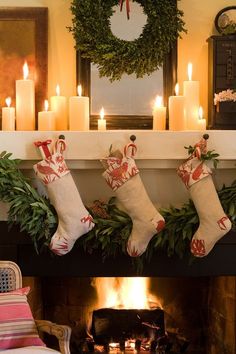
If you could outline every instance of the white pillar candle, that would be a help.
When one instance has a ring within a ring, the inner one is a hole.
[[[175,87],[175,92],[176,96],[170,96],[169,99],[169,130],[177,131],[186,130],[186,126],[185,105],[185,97],[183,96],[178,95],[179,91],[179,86],[177,83]]]
[[[11,98],[9,97],[5,99],[7,106],[8,107],[3,107],[2,110],[2,130],[7,131],[14,131],[15,129],[15,109],[14,107],[10,107],[11,103]]]
[[[70,97],[69,102],[69,129],[75,131],[84,131],[89,130],[89,98],[84,96],[82,96],[82,88],[80,84],[77,89],[78,91],[78,96],[74,96]]]
[[[199,112],[198,125],[198,129],[200,130],[204,130],[202,131],[206,130],[206,119],[203,118],[203,110],[201,106],[199,108]]]
[[[56,96],[53,96],[50,98],[50,102],[51,110],[55,112],[56,126],[56,130],[67,130],[68,128],[68,122],[67,105],[67,101],[65,96],[61,96],[60,93],[60,88],[58,84],[56,87]]]
[[[165,130],[166,128],[166,107],[163,106],[163,99],[161,96],[157,96],[154,104],[153,111],[153,130]]]
[[[98,130],[101,131],[105,131],[106,129],[106,120],[104,118],[105,112],[104,114],[104,109],[103,106],[100,112],[100,119],[98,119]]]
[[[185,99],[186,120],[187,124],[187,129],[192,130],[198,130],[198,122],[199,94],[199,81],[192,81],[192,65],[190,62],[188,65],[188,81],[184,81],[183,86],[183,92]]]
[[[29,72],[27,63],[25,63],[23,67],[23,73],[24,79],[20,80],[16,80],[16,130],[35,130],[35,88],[33,80],[28,79]]]
[[[47,100],[45,100],[44,105],[45,110],[41,112],[38,113],[38,130],[43,131],[51,131],[55,130],[56,126],[55,112],[51,111],[48,111],[49,105]]]

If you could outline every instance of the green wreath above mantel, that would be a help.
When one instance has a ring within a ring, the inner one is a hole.
[[[132,41],[123,40],[117,37],[111,32],[110,19],[114,12],[114,7],[121,2],[118,0],[73,0],[71,3],[71,10],[73,15],[72,26],[68,28],[73,34],[76,44],[76,49],[81,51],[82,57],[90,59],[92,63],[97,64],[100,76],[108,77],[111,81],[120,80],[123,74],[131,74],[135,73],[137,78],[142,78],[145,74],[149,75],[160,68],[163,64],[165,58],[175,42],[182,32],[186,32],[184,28],[184,23],[182,19],[183,12],[177,8],[175,1],[157,0],[133,0],[139,3],[147,17],[147,21],[140,36],[136,39]]]
[[[56,230],[58,223],[57,213],[46,197],[40,195],[33,186],[33,180],[28,179],[19,169],[20,159],[11,159],[11,154],[3,151],[0,155],[0,201],[9,203],[8,222],[19,226],[20,231],[24,231],[29,235],[36,250],[39,253],[49,245],[52,237]],[[126,245],[132,229],[132,222],[129,216],[123,211],[117,208],[113,197],[107,202],[95,201],[93,205],[88,208],[94,219],[95,227],[85,235],[78,239],[77,243],[81,247],[90,255],[95,249],[100,251],[102,260],[111,257],[115,257],[121,254],[126,254]],[[189,245],[193,235],[199,226],[199,218],[193,203],[190,199],[189,201],[180,208],[172,207],[160,210],[160,212],[166,220],[166,226],[158,235],[153,237],[146,252],[140,257],[134,258],[136,265],[141,266],[145,260],[149,260],[156,251],[162,249],[169,256],[177,255],[180,259],[187,255],[190,257]],[[225,212],[231,220],[235,230],[236,226],[236,181],[230,187],[223,186],[218,193],[220,200]],[[212,152],[208,152],[203,159],[208,160],[217,161],[216,157],[219,155]],[[193,148],[189,146],[188,150],[190,154]]]

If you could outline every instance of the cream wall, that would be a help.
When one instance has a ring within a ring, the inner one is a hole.
[[[190,60],[193,64],[193,79],[200,80],[201,101],[206,117],[207,107],[207,84],[208,61],[207,44],[206,39],[210,36],[215,33],[214,24],[214,19],[218,11],[226,6],[235,5],[235,0],[179,0],[179,6],[184,12],[184,19],[188,33],[183,35],[182,40],[179,40],[178,55],[178,80],[182,89],[183,80],[187,80],[187,64]],[[49,96],[54,93],[55,84],[59,83],[62,89],[62,93],[68,96],[75,93],[76,79],[76,66],[74,44],[72,36],[65,27],[71,24],[70,0],[0,0],[0,6],[44,6],[49,8],[49,51],[48,55],[49,71],[49,80],[48,84],[49,92]]]

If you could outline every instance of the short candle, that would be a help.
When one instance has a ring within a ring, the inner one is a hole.
[[[103,106],[102,109],[100,111],[100,119],[98,119],[98,130],[101,131],[105,131],[106,129],[106,120],[104,118],[105,114]]]
[[[67,104],[67,100],[65,96],[61,96],[60,93],[60,87],[57,83],[56,90],[56,96],[52,96],[50,99],[50,102],[51,110],[55,112],[56,128],[56,130],[61,130],[61,131],[69,129],[68,128],[68,121]]]
[[[183,96],[178,95],[179,93],[179,86],[178,82],[175,86],[175,92],[176,96],[170,96],[169,99],[169,130],[178,131],[185,130],[186,128],[185,104],[185,97]]]
[[[7,107],[2,107],[2,130],[7,131],[14,131],[15,129],[15,109],[14,107],[10,107],[11,103],[11,98],[9,97],[5,100]]]
[[[162,96],[156,96],[156,97],[153,109],[153,130],[165,130],[166,126],[166,107],[163,106],[163,100]]]
[[[201,106],[199,108],[198,114],[199,113],[198,125],[198,129],[201,130],[206,130],[206,119],[203,118],[203,110]]]
[[[48,111],[49,106],[48,101],[49,100],[45,100],[44,103],[44,111],[38,113],[38,130],[43,131],[51,131],[55,130],[56,126],[55,116],[55,112],[51,111]]]
[[[89,130],[89,97],[83,96],[82,95],[82,86],[78,84],[77,90],[78,96],[73,96],[69,98],[69,129],[73,131],[84,131]]]

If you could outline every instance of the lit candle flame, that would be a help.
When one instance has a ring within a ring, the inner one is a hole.
[[[130,346],[133,350],[135,347],[135,343],[134,342],[130,342]]]
[[[158,298],[150,293],[150,278],[140,277],[109,278],[100,278],[96,277],[93,281],[93,286],[95,286],[97,291],[98,299],[97,307],[103,308],[112,307],[118,309],[118,308],[127,309],[147,309],[154,305],[163,308]]]
[[[82,86],[80,85],[78,85],[77,90],[79,98],[80,97],[82,96]]]
[[[56,95],[59,96],[60,96],[60,88],[59,84],[57,84],[56,89]]]
[[[179,92],[179,85],[180,84],[176,83],[175,88],[175,95],[178,96]]]
[[[9,106],[10,108],[11,102],[11,97],[7,97],[5,101],[8,108]]]
[[[27,62],[25,62],[23,66],[23,77],[25,81],[27,79],[29,74],[29,70]]]
[[[199,118],[200,120],[203,119],[203,109],[200,105],[198,112]]]
[[[49,107],[49,103],[48,100],[45,100],[44,103],[44,109],[47,113]]]
[[[192,63],[188,63],[188,80],[191,81],[192,79]]]
[[[103,121],[105,113],[104,111],[104,108],[102,107],[100,111],[100,117]]]
[[[157,95],[155,101],[154,108],[162,107],[163,105],[163,100],[162,96]]]

